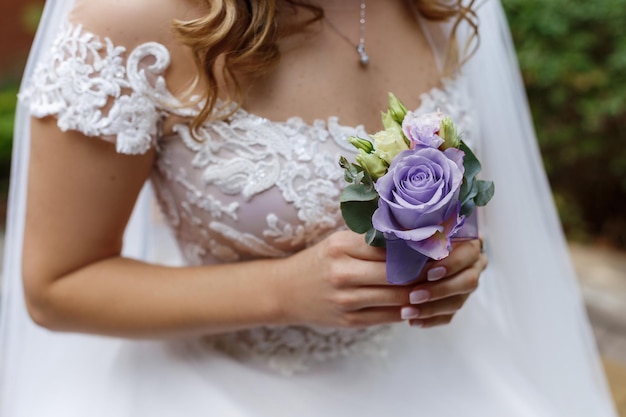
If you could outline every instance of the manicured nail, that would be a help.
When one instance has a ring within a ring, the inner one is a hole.
[[[416,321],[414,320],[409,322],[410,326],[414,327],[418,327],[419,328],[423,327],[424,323],[421,321]]]
[[[418,290],[410,293],[409,297],[411,304],[418,304],[422,303],[426,301],[430,298],[430,295],[428,291],[424,290]]]
[[[429,270],[427,273],[427,280],[430,281],[436,281],[442,278],[446,275],[447,271],[445,267],[441,266]]]
[[[412,319],[419,317],[419,309],[418,309],[414,307],[406,306],[408,307],[403,307],[401,310],[401,319],[405,320]]]

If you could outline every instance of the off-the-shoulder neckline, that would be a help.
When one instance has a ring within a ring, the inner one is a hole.
[[[127,60],[136,51],[144,50],[149,51],[157,51],[168,56],[156,56],[156,52],[152,52],[159,63],[153,94],[157,100],[157,107],[162,112],[173,115],[186,118],[196,117],[202,104],[196,100],[196,104],[184,104],[171,92],[162,73],[169,66],[170,58],[170,51],[164,44],[154,41],[141,43],[130,50],[121,45],[115,45],[109,37],[94,33],[79,23],[75,23],[66,18],[63,29],[89,38],[124,51]],[[306,120],[300,116],[289,116],[279,119],[273,119],[246,110],[244,105],[237,107],[236,103],[232,103],[237,109],[226,121],[248,118],[253,118],[269,123],[280,125],[286,125],[298,121],[299,125],[307,127],[311,129],[318,128],[322,125],[327,127],[330,121],[340,128],[359,130],[365,131],[363,124],[353,125],[345,125],[341,124],[339,115],[329,115],[324,118],[316,118],[312,120]],[[442,94],[451,89],[459,81],[459,77],[454,78],[442,77],[436,85],[420,94],[420,102],[417,108],[412,111],[417,112],[421,111],[426,103],[434,101],[436,95]],[[190,102],[195,101],[192,96]],[[221,101],[218,100],[218,107]]]

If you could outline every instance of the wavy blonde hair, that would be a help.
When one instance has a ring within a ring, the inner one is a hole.
[[[243,96],[238,77],[261,74],[276,65],[281,55],[277,45],[280,39],[303,30],[308,26],[323,19],[325,14],[322,8],[307,0],[200,0],[206,3],[207,13],[201,17],[190,21],[173,21],[173,29],[178,38],[192,50],[199,75],[193,88],[201,83],[204,89],[203,106],[191,125],[193,133],[207,120],[214,117],[218,99],[221,93],[219,79],[223,80],[229,103],[241,104]],[[453,72],[455,68],[460,67],[471,54],[470,50],[471,39],[477,40],[477,20],[473,7],[476,0],[470,0],[466,6],[462,0],[407,0],[413,3],[417,11],[426,19],[432,21],[454,21],[451,38],[447,52],[445,72]],[[279,25],[278,20],[279,7],[289,7],[294,15],[298,9],[305,9],[311,13],[307,20],[289,25]],[[457,29],[462,22],[468,22],[474,33],[462,49],[456,39]],[[229,113],[218,112],[223,119],[236,110],[236,108]]]

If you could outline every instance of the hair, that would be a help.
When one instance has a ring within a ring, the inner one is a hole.
[[[253,76],[264,73],[277,64],[280,58],[280,52],[277,43],[280,39],[298,32],[324,18],[324,10],[308,0],[199,0],[207,6],[207,13],[199,18],[187,21],[174,20],[173,25],[174,34],[186,45],[191,48],[199,74],[189,92],[201,84],[204,90],[202,108],[191,123],[193,133],[207,120],[214,118],[225,118],[233,114],[242,103],[243,94],[239,80],[241,76]],[[443,73],[453,73],[466,61],[477,46],[477,19],[473,7],[476,0],[470,0],[467,6],[460,0],[408,0],[414,5],[418,13],[427,20],[439,22],[454,20]],[[295,15],[300,8],[310,13],[306,20],[286,25],[279,24],[278,14],[280,6]],[[457,29],[462,22],[468,22],[473,32],[462,49],[457,43]],[[223,109],[216,113],[218,98],[221,93],[220,80],[228,98]],[[229,107],[231,111],[222,111]]]

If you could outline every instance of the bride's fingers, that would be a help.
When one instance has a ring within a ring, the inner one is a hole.
[[[375,307],[390,307],[394,306],[399,307],[407,305],[409,299],[409,295],[412,289],[411,287],[391,286],[370,286],[368,287],[363,287],[344,292],[341,296],[340,304],[344,306],[347,310],[352,310],[352,311]]]
[[[370,308],[344,314],[343,323],[346,328],[362,328],[377,325],[395,323],[403,321],[400,314],[400,309],[397,307],[382,307],[378,308]]]
[[[402,308],[401,315],[403,319],[418,319],[420,320],[433,318],[439,316],[445,316],[453,314],[460,310],[469,296],[467,293],[463,295],[460,295],[446,298],[442,300],[421,304],[418,306],[406,306]]]
[[[386,258],[386,253],[385,249],[371,246],[366,243],[364,237],[351,231],[341,231],[333,234],[324,241],[326,248],[326,255],[330,257],[340,257],[346,255],[356,259],[383,262]]]
[[[440,261],[429,263],[422,274],[422,278],[429,281],[436,281],[443,278],[451,276],[471,266],[478,261],[481,255],[481,243],[479,239],[474,239],[456,243],[449,256]]]
[[[410,294],[409,298],[411,304],[421,304],[457,295],[468,294],[474,291],[478,286],[480,274],[484,268],[487,261],[485,256],[481,255],[478,260],[474,265],[447,279],[434,282],[423,283],[416,286]]]
[[[437,326],[446,325],[450,323],[455,315],[451,315],[439,316],[433,318],[421,320],[410,320],[409,323],[412,326],[423,328],[429,328]]]

